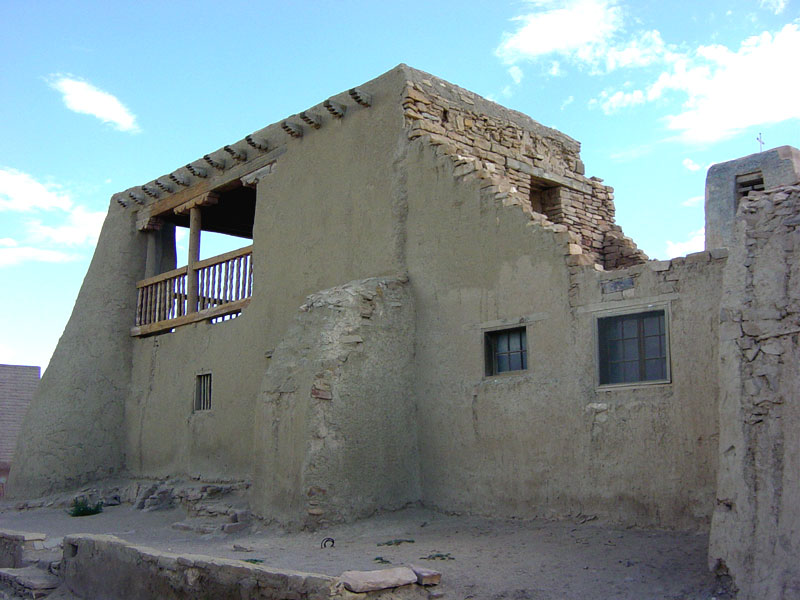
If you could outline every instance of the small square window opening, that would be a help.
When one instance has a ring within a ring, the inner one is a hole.
[[[599,383],[605,385],[668,380],[667,341],[664,310],[659,310],[635,314],[629,314],[598,319],[598,337]]]
[[[485,333],[486,376],[490,376],[506,372],[523,370],[527,370],[527,339],[525,326],[518,328],[494,331]]]
[[[211,410],[212,406],[211,402],[212,386],[212,377],[211,373],[197,375],[196,382],[194,405],[194,411],[204,411]]]

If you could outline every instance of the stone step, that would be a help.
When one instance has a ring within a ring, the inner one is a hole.
[[[0,584],[9,588],[14,592],[17,597],[38,599],[43,598],[60,585],[60,579],[36,567],[24,567],[22,568],[0,568]]]

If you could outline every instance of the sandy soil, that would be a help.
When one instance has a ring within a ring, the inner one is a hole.
[[[726,598],[706,569],[706,536],[692,533],[612,529],[593,523],[508,520],[446,515],[429,510],[412,508],[317,532],[288,533],[255,522],[248,531],[232,534],[176,530],[171,525],[177,522],[198,523],[179,508],[146,513],[125,505],[108,507],[98,516],[70,518],[63,509],[44,508],[20,511],[0,505],[0,528],[47,533],[49,538],[58,538],[69,533],[109,533],[131,542],[177,553],[190,552],[230,558],[263,560],[265,565],[335,575],[349,569],[365,570],[411,563],[435,569],[443,573],[440,589],[447,600],[465,599],[564,600],[578,599],[673,600],[705,600]],[[335,539],[335,547],[319,547],[326,536]],[[414,540],[388,545],[384,543],[397,540]]]

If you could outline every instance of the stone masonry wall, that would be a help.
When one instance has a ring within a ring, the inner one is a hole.
[[[800,597],[800,527],[800,355],[800,184],[751,194],[740,202],[731,252],[724,274],[720,334],[720,461],[715,512],[712,521],[709,556],[710,567],[731,578],[739,599],[773,600]]]
[[[497,189],[498,199],[513,198],[534,220],[543,224],[562,224],[577,235],[577,242],[593,261],[607,269],[614,269],[641,263],[647,258],[614,222],[613,188],[603,185],[601,179],[584,177],[584,166],[579,156],[580,144],[564,135],[544,127],[526,128],[508,119],[491,115],[475,107],[476,100],[485,103],[483,99],[465,90],[456,90],[435,79],[423,79],[417,83],[408,81],[403,106],[410,139],[426,136],[434,144],[446,146],[457,167],[455,174],[459,176],[475,172]]]

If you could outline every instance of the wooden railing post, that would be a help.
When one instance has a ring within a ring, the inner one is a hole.
[[[187,313],[195,313],[198,309],[198,271],[195,264],[199,261],[200,253],[201,212],[201,208],[198,205],[191,208],[189,218],[190,226],[187,277]]]

